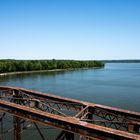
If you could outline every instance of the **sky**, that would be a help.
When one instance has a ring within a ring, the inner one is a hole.
[[[140,59],[140,0],[0,0],[0,59],[66,59],[85,60],[89,60],[132,59]]]

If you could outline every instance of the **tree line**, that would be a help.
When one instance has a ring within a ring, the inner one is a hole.
[[[27,71],[45,70],[62,69],[67,69],[80,68],[84,68],[99,67],[103,67],[104,65],[104,63],[100,61],[84,61],[68,60],[58,60],[52,59],[54,60],[0,60],[0,73],[14,72]]]

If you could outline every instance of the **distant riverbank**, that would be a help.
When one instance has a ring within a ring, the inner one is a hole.
[[[30,73],[45,72],[62,71],[71,70],[82,69],[95,68],[99,68],[104,67],[104,63],[103,63],[100,61],[84,61],[66,60],[56,60],[52,59],[54,60],[0,60],[0,76],[10,75],[15,74],[23,74]]]
[[[76,69],[72,68],[74,69],[60,69],[46,70],[40,70],[32,71],[28,71],[14,72],[0,73],[0,77],[1,76],[13,75],[18,74],[27,74],[34,73],[47,72],[54,72],[67,71],[81,70],[85,70],[90,68],[74,68]],[[100,68],[98,67],[93,67],[96,68]]]
[[[107,63],[140,63],[140,60],[102,60],[102,62]]]
[[[28,71],[14,72],[10,72],[4,73],[0,73],[0,76],[12,75],[19,74],[25,74],[32,73],[45,72],[52,72],[57,71],[55,72],[65,70],[63,69],[56,69],[54,70],[40,70],[32,71]]]

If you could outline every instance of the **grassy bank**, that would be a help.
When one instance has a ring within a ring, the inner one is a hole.
[[[56,71],[69,69],[86,68],[103,67],[104,65],[105,64],[100,61],[83,61],[67,60],[56,60],[52,59],[54,60],[0,60],[0,75],[6,75],[7,73],[11,74],[13,73],[17,73],[17,74],[22,72],[23,73],[35,72],[40,71],[47,71],[49,70],[54,71],[54,70]]]

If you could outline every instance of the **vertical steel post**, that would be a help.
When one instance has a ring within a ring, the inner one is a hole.
[[[92,120],[93,119],[93,115],[92,111],[93,113],[93,108],[89,107],[88,109],[88,113],[87,117],[86,115],[87,119]]]
[[[1,131],[0,140],[2,140],[3,134],[3,119],[6,114],[7,113],[3,113],[0,119],[1,125]]]
[[[18,117],[14,116],[13,118],[14,132],[14,140],[21,140],[21,127],[20,120],[22,120]]]
[[[89,107],[88,110],[88,112],[87,119],[92,120],[93,119],[93,115],[92,111],[93,113],[93,108]],[[91,138],[87,138],[87,140],[93,140]]]
[[[0,140],[2,140],[3,136],[3,119],[1,119],[1,131]]]
[[[21,124],[21,119],[19,117],[15,116],[13,116],[13,120],[14,132],[14,140],[21,140],[21,125],[20,122]],[[18,99],[14,99],[15,98],[20,98],[21,97],[19,93],[19,91],[15,90],[13,90],[13,100],[14,103],[20,104],[20,100]]]

